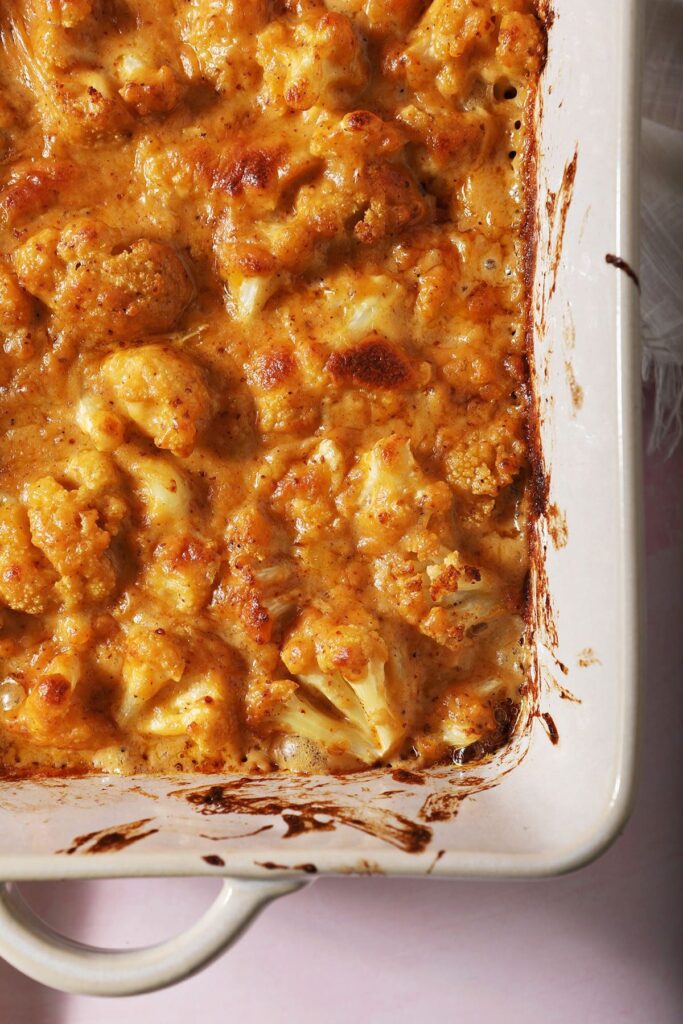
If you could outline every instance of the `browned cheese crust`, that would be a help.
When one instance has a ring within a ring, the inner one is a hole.
[[[528,237],[525,168],[546,34],[530,0],[3,0],[0,13],[0,756],[2,771],[343,771],[381,764],[421,767],[445,758],[460,763],[485,756],[507,741],[525,696],[524,602],[530,511],[526,337]]]

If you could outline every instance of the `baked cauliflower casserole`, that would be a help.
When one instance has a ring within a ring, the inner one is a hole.
[[[345,771],[383,764],[415,766],[482,759],[509,740],[529,685],[524,615],[532,500],[526,324],[529,307],[531,110],[546,39],[532,0],[2,0],[0,74],[0,758],[3,772]]]

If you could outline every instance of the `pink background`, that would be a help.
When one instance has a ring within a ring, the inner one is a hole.
[[[445,1013],[464,1021],[503,1020],[508,1024],[678,1024],[683,1018],[680,843],[683,782],[680,777],[683,641],[683,450],[667,462],[657,456],[646,459],[648,643],[649,651],[644,685],[641,784],[634,814],[622,837],[598,862],[574,875],[540,882],[488,883],[370,879],[322,880],[270,907],[233,950],[201,975],[165,992],[115,1001],[63,995],[34,984],[0,961],[0,1024],[175,1024],[180,1021],[214,1024],[228,1020],[244,1024],[335,1024],[355,1020],[415,1024]],[[36,884],[25,887],[33,904],[53,923],[72,936],[98,945],[141,945],[163,938],[189,925],[211,900],[219,884],[213,879]]]

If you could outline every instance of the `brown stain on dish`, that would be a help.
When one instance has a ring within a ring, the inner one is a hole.
[[[580,651],[577,657],[577,663],[579,667],[584,668],[602,663],[592,648],[588,647]]]
[[[248,776],[218,785],[205,786],[190,790],[173,790],[170,795],[184,799],[200,813],[208,816],[236,814],[279,816],[288,827],[284,838],[292,838],[313,831],[332,831],[340,824],[363,832],[409,853],[420,853],[426,849],[432,838],[432,830],[389,809],[377,807],[356,798],[353,803],[338,803],[333,800],[302,800],[298,797],[263,795],[253,792],[260,780]]]
[[[546,515],[548,532],[554,547],[557,550],[564,548],[568,542],[568,530],[566,517],[555,503],[551,503],[548,508]]]
[[[271,824],[266,824],[252,831],[235,835],[214,835],[199,833],[200,837],[213,841],[224,841],[251,837],[272,829],[274,826]]]
[[[287,830],[283,837],[285,839],[294,837],[308,832],[327,831],[334,831],[335,826],[332,821],[322,821],[314,817],[308,817],[300,814],[282,813],[281,816],[283,821],[287,826]]]
[[[547,549],[548,545],[537,528],[532,534],[531,555],[532,578],[534,593],[532,597],[532,603],[536,616],[536,629],[539,633],[541,641],[547,646],[550,651],[555,652],[559,645],[558,633],[555,612],[551,597],[546,567]]]
[[[584,400],[584,395],[583,388],[578,384],[571,361],[565,359],[565,376],[571,399],[573,413],[577,414],[583,406]]]
[[[577,415],[583,407],[584,399],[584,392],[577,380],[573,364],[573,358],[576,342],[576,331],[571,306],[567,305],[564,314],[565,319],[562,334],[565,357],[564,361],[565,377],[570,395],[573,417]]]
[[[220,867],[225,867],[225,861],[220,856],[213,854],[208,855],[203,855],[202,860],[211,866]]]
[[[383,875],[387,872],[375,861],[372,861],[366,858],[361,858],[355,865],[351,865],[347,867],[343,867],[338,870],[340,874],[356,876],[357,875],[362,876]]]
[[[400,768],[398,768],[391,771],[391,777],[396,781],[403,784],[420,785],[424,785],[425,781],[424,777],[415,772]]]
[[[424,802],[419,812],[420,819],[428,823],[449,821],[458,814],[460,806],[466,794],[458,793],[443,792],[430,794]]]
[[[550,236],[548,242],[548,251],[550,271],[550,283],[545,302],[545,306],[555,293],[563,248],[568,215],[572,201],[578,163],[578,149],[575,149],[573,156],[565,165],[560,185],[557,192],[548,191],[546,202],[546,214],[551,226]]]
[[[540,717],[544,721],[548,737],[553,745],[557,745],[559,742],[559,732],[553,718],[549,712],[543,712]]]
[[[564,687],[556,681],[555,685],[559,692],[560,699],[573,703],[582,704],[582,700],[565,687]]]
[[[271,861],[267,861],[263,862],[255,861],[255,864],[267,870],[301,871],[308,874],[316,874],[318,870],[315,864],[309,862],[296,865],[290,865],[282,864]]]
[[[77,852],[85,854],[93,854],[117,852],[159,831],[158,827],[140,831],[154,819],[145,818],[136,821],[85,834],[74,838],[70,847],[66,849],[58,850],[57,853],[73,854]]]
[[[639,277],[627,261],[620,257],[613,254],[606,254],[605,259],[606,263],[615,267],[625,273],[635,284],[639,291],[641,287]]]
[[[154,793],[147,790],[141,786],[136,784],[130,787],[129,792],[134,793],[143,797],[157,801],[160,799],[159,794]]]

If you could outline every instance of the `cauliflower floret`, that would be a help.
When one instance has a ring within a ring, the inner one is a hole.
[[[138,116],[165,113],[175,107],[182,93],[182,78],[177,61],[177,42],[165,33],[149,32],[151,17],[158,16],[152,0],[136,0],[135,10],[128,12],[113,8],[109,0],[32,0],[19,6],[21,10],[11,19],[9,36],[33,93],[44,129],[66,141],[87,144],[133,127],[132,113]]]
[[[186,658],[183,646],[178,640],[170,636],[164,630],[158,631],[141,624],[130,628],[126,638],[126,648],[122,671],[123,690],[116,715],[119,724],[124,728],[136,717],[148,702],[170,683],[180,681],[186,668]]]
[[[158,598],[182,613],[196,613],[208,603],[220,564],[220,558],[215,544],[192,531],[165,534],[154,548],[144,575],[144,586]]]
[[[396,123],[384,120],[375,114],[363,109],[348,112],[339,121],[329,116],[319,118],[311,145],[311,153],[325,157],[328,182],[331,186],[331,212],[338,208],[337,216],[345,217],[344,226],[351,215],[354,219],[353,237],[366,246],[428,220],[432,213],[431,199],[423,192],[409,166],[402,157],[407,139]],[[317,195],[314,190],[308,202],[315,208]],[[306,190],[302,190],[302,199],[307,197]]]
[[[197,634],[189,637],[172,637],[141,625],[131,629],[128,634],[122,675],[123,691],[115,719],[124,727],[133,728],[141,734],[162,737],[186,737],[196,748],[200,755],[228,753],[234,757],[240,754],[240,727],[237,703],[237,681],[239,677],[235,657],[230,649],[215,637]]]
[[[398,112],[397,119],[413,140],[413,158],[422,180],[429,182],[429,189],[439,200],[444,210],[457,211],[466,205],[460,194],[460,183],[465,173],[485,169],[501,140],[501,123],[492,108],[493,85],[486,85],[486,96],[481,100],[464,100],[462,104],[473,109],[456,110],[439,108],[429,111],[410,103]],[[472,219],[471,226],[476,229],[490,217],[490,209],[482,222]]]
[[[512,609],[497,576],[468,562],[456,551],[451,550],[453,529],[452,511],[453,496],[447,483],[441,481],[431,482],[416,462],[407,437],[394,435],[379,442],[361,457],[356,468],[350,474],[340,504],[353,519],[359,548],[372,557],[372,571],[376,589],[392,610],[439,644],[454,650]]]
[[[112,412],[107,402],[97,396],[84,394],[80,399],[77,406],[75,418],[78,426],[91,440],[97,450],[104,452],[114,451],[123,442],[125,433],[125,426],[121,417]]]
[[[436,445],[442,455],[448,479],[457,492],[481,498],[494,498],[516,478],[525,463],[524,417],[519,406],[499,407],[475,399],[468,403],[466,411],[460,418],[454,416],[455,424],[440,430]]]
[[[356,22],[371,33],[378,33],[383,36],[387,34],[402,34],[416,21],[424,6],[423,0],[327,0],[327,8],[354,18]]]
[[[369,246],[432,217],[434,203],[424,194],[411,170],[399,152],[405,141],[394,127],[368,111],[354,111],[340,119],[324,115],[317,120],[310,153],[324,162],[322,172],[312,181],[302,184],[291,209],[274,218],[255,218],[248,209],[228,209],[219,217],[213,241],[220,275],[228,283],[232,297],[232,310],[240,319],[247,319],[276,293],[290,286],[293,277],[322,264],[323,255],[335,239],[347,239]]]
[[[91,15],[96,0],[38,0],[34,0],[34,8],[39,11],[47,23],[66,28],[72,28],[80,24]]]
[[[174,351],[169,345],[151,344],[117,352],[106,358],[101,369],[101,377],[114,396],[116,406],[160,447],[183,457],[191,454],[212,413],[212,399],[202,370],[185,355]]]
[[[47,643],[33,653],[30,664],[21,675],[23,685],[29,689],[26,699],[8,714],[3,715],[3,725],[29,739],[34,744],[68,750],[91,747],[96,728],[100,733],[95,742],[108,732],[107,726],[100,722],[85,708],[80,692],[80,685],[84,676],[84,659],[80,653],[68,646],[56,651],[54,643]]]
[[[339,493],[345,474],[344,456],[338,446],[328,437],[319,443],[306,461],[294,463],[278,484],[273,496],[272,505],[276,512],[287,517],[295,526],[297,543],[306,543],[319,540],[340,524],[334,497]]]
[[[495,695],[504,690],[502,682],[494,678],[483,684],[468,686],[457,684],[446,689],[441,697],[438,719],[434,724],[436,729],[448,746],[457,749],[465,748],[478,741],[487,734],[497,732],[498,726],[495,715]]]
[[[360,548],[370,554],[380,554],[399,542],[409,528],[422,530],[428,526],[433,518],[442,516],[450,510],[452,498],[448,484],[438,481],[430,481],[413,456],[409,437],[400,435],[392,435],[376,443],[370,450],[362,454],[357,465],[348,476],[348,484],[342,499],[342,506],[353,519]]]
[[[487,51],[495,47],[499,64],[525,76],[537,71],[543,56],[543,39],[540,27],[534,14],[509,9],[513,4],[499,0],[479,0],[475,5],[469,0],[433,0],[418,23],[408,36],[405,48],[396,47],[387,64],[389,71],[404,76],[408,84],[421,98],[423,108],[429,102],[430,94],[436,88],[442,97],[465,99],[471,84],[472,61],[465,58],[483,48]],[[483,73],[497,74],[496,63],[491,61]],[[437,109],[441,104],[437,95],[433,104]]]
[[[230,309],[239,321],[246,323],[262,310],[270,298],[282,288],[288,285],[290,279],[288,275],[279,273],[249,273],[247,266],[241,264],[239,258],[229,245],[221,249],[224,271],[224,278],[229,290],[230,302]]]
[[[286,554],[289,544],[285,532],[257,508],[249,506],[238,511],[228,524],[225,535],[228,559],[222,578],[214,596],[213,607],[224,615],[235,616],[241,628],[253,642],[259,645],[267,645],[300,601],[300,587],[293,562]]]
[[[67,483],[78,487],[98,511],[102,523],[106,529],[116,533],[127,510],[124,500],[116,493],[120,488],[120,478],[115,466],[108,455],[92,450],[83,450],[67,462],[63,476]]]
[[[269,346],[260,352],[255,352],[246,368],[248,381],[256,404],[258,426],[263,434],[312,432],[319,419],[320,411],[319,393],[322,387],[319,371],[317,380],[312,380],[310,371],[303,364],[303,352],[296,353],[292,346]]]
[[[7,226],[12,227],[40,213],[55,203],[66,185],[76,176],[75,166],[64,160],[46,159],[33,159],[18,162],[14,167],[8,183],[0,192],[0,215]]]
[[[79,332],[90,341],[105,339],[119,340],[128,337],[163,332],[171,328],[191,299],[193,287],[183,262],[169,246],[139,238],[117,252],[123,240],[120,234],[99,221],[81,219],[69,223],[61,232],[52,228],[45,229],[32,236],[14,252],[13,260],[20,284],[53,310],[56,320],[77,325]]]
[[[457,764],[463,765],[483,758],[507,743],[519,717],[520,709],[518,682],[498,674],[494,667],[489,674],[485,672],[478,677],[465,676],[462,680],[450,684],[443,690],[426,724],[426,729],[415,737],[415,748],[419,756],[429,761],[447,757]]]
[[[191,0],[186,6],[181,26],[182,39],[193,49],[201,73],[222,93],[228,93],[233,103],[242,93],[246,98],[260,77],[260,69],[255,59],[255,40],[257,32],[268,22],[268,0],[206,0]]]
[[[83,143],[118,132],[129,125],[129,116],[116,90],[116,83],[105,68],[93,62],[94,51],[102,34],[102,26],[105,20],[100,3],[82,0],[72,3],[67,0],[32,0],[31,4],[21,4],[21,14],[10,18],[8,42],[14,49],[35,97],[38,112],[46,133],[59,134],[62,139]]]
[[[53,585],[57,577],[41,553],[32,543],[28,520],[24,509],[19,505],[10,502],[0,504],[0,600],[14,610],[37,615],[45,611],[52,599]]]
[[[263,76],[268,98],[272,102],[282,102],[291,109],[306,110],[318,103],[335,108],[347,105],[364,89],[368,80],[368,69],[361,45],[348,18],[343,15],[325,11],[324,7],[315,5],[309,13],[289,24],[282,20],[274,21],[258,35],[256,57],[263,70]]]
[[[71,461],[64,472],[65,482],[77,484],[76,488],[68,489],[52,477],[44,477],[28,485],[23,496],[29,519],[32,542],[44,555],[61,577],[54,589],[67,607],[77,606],[81,601],[101,601],[109,597],[116,585],[116,572],[108,553],[112,537],[116,535],[127,510],[124,500],[111,492],[117,488],[117,476],[107,457],[98,452],[85,452]]]
[[[182,95],[182,86],[170,66],[165,63],[158,67],[149,65],[132,55],[127,55],[118,62],[119,79],[124,83],[118,91],[125,104],[140,117],[157,114],[168,113],[176,107]]]
[[[14,274],[0,261],[0,347],[6,358],[0,372],[0,383],[5,383],[4,377],[10,373],[10,360],[21,363],[26,361],[34,355],[36,347],[36,330],[34,322],[35,317],[32,299],[20,287]]]
[[[199,612],[209,601],[221,562],[216,544],[204,535],[198,507],[194,501],[188,479],[170,458],[146,455],[133,445],[125,444],[116,449],[115,459],[132,479],[135,496],[139,502],[138,513],[144,526],[138,538],[145,551],[145,569],[138,582],[166,607],[185,614]]]
[[[395,341],[405,338],[410,312],[409,297],[405,287],[386,275],[352,275],[345,271],[340,277],[326,280],[326,299],[329,304],[339,307],[344,320],[343,337],[353,343],[376,333],[382,334]]]
[[[177,465],[169,458],[147,455],[134,445],[126,444],[119,447],[115,454],[116,461],[133,479],[135,492],[143,507],[146,525],[155,530],[176,528],[189,520],[192,506],[192,495],[188,481]]]
[[[368,765],[395,752],[406,735],[410,708],[414,707],[419,678],[409,664],[407,654],[397,636],[383,637],[373,619],[352,605],[347,616],[324,614],[316,609],[306,611],[288,637],[282,651],[282,661],[299,683],[299,687],[291,696],[287,695],[281,710],[274,712],[272,725],[279,730],[296,734],[314,742],[336,758],[349,756]]]
[[[543,59],[545,46],[541,28],[535,14],[513,11],[504,11],[500,23],[496,56],[501,63],[513,71],[529,74],[537,72]]]
[[[423,552],[416,556],[392,552],[378,558],[374,564],[374,580],[377,590],[404,619],[439,644],[456,651],[466,642],[470,642],[499,618],[510,613],[504,590],[495,575],[465,563],[459,553],[436,549],[431,555]]]
[[[391,66],[400,74],[404,75],[410,87],[420,94],[428,96],[435,86],[441,95],[449,98],[463,92],[469,73],[469,62],[462,59],[478,45],[487,45],[496,32],[496,19],[488,2],[472,4],[470,0],[433,0],[419,22],[408,36],[405,50],[396,54]],[[435,105],[440,106],[438,98]]]

